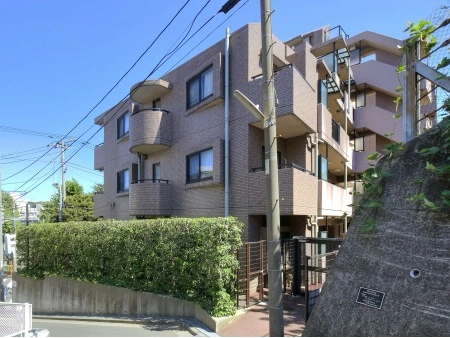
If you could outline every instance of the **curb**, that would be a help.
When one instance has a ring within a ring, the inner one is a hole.
[[[164,324],[176,322],[179,323],[182,328],[186,330],[194,336],[213,337],[218,337],[218,335],[207,328],[194,319],[188,318],[158,317],[137,317],[133,318],[127,317],[108,317],[104,316],[100,317],[90,316],[84,316],[52,315],[33,315],[32,318],[35,319],[66,320],[81,321],[95,322],[128,323],[128,324],[133,323],[137,324],[147,322]]]

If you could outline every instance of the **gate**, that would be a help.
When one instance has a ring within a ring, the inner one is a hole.
[[[343,241],[343,238],[316,238],[294,237],[294,245],[299,248],[296,257],[296,274],[298,282],[294,284],[293,295],[303,295],[305,298],[305,322],[307,321],[320,294],[323,284],[326,280],[330,267],[332,266],[337,255],[339,248]]]
[[[301,296],[305,298],[305,323],[308,318],[319,295],[329,269],[333,263],[343,239],[339,238],[321,238],[293,237],[292,239],[282,240],[281,247],[281,261],[283,293],[295,296]],[[268,297],[267,283],[267,249],[266,240],[256,242],[247,242],[237,253],[237,258],[239,262],[239,268],[237,272],[236,299],[238,308],[245,308],[260,302],[266,301]]]

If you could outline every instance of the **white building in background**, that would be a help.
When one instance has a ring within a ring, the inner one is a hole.
[[[27,203],[28,205],[28,221],[31,223],[40,221],[39,220],[40,211],[44,208],[41,204],[31,202],[27,200],[21,198],[21,192],[7,192],[9,196],[13,199],[19,213],[19,218],[16,218],[16,220],[26,224],[27,218]]]

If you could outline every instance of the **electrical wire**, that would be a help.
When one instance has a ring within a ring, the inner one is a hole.
[[[220,10],[215,14],[200,27],[195,33],[176,48],[170,52],[165,55],[158,63],[155,67],[147,76],[144,80],[140,82],[136,89],[140,86],[155,72],[164,64],[183,46],[194,36],[210,22],[221,10]],[[87,141],[89,142],[107,123],[111,121],[122,107],[126,104],[129,93],[120,102],[106,112],[105,115],[117,107],[121,102],[122,104],[119,108]],[[241,8],[250,0],[248,0],[236,10],[226,19],[209,34],[198,44],[185,55],[177,64],[193,51],[196,47],[208,37]],[[21,194],[21,198],[26,195],[38,187],[41,184],[38,184]],[[66,163],[72,159],[83,147],[82,145],[78,150],[73,153],[66,161]],[[59,169],[59,167],[55,172],[51,173],[42,183],[45,181]],[[91,126],[86,132],[81,135],[82,136],[88,131],[93,128]],[[176,66],[173,66],[170,70],[165,73],[166,74]],[[87,114],[89,115],[93,109]],[[167,57],[164,61],[161,60]],[[197,14],[195,18],[197,18]],[[182,41],[185,39],[184,37]]]
[[[164,32],[172,23],[179,14],[191,0],[187,0],[183,6],[178,11],[175,15],[159,34],[157,36],[150,45],[139,57],[136,61],[127,71],[116,83],[102,98],[75,126],[63,137],[56,143],[61,143],[63,140],[65,138],[85,120],[104,100],[117,86],[123,79],[135,66],[139,61],[148,51],[160,37]],[[13,174],[2,180],[6,180],[15,176],[22,172],[38,161],[32,163],[23,169]],[[43,156],[49,152],[48,150]],[[90,141],[91,137],[88,141]]]

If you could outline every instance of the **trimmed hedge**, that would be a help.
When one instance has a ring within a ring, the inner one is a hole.
[[[236,270],[238,263],[235,252],[241,245],[241,232],[244,225],[235,218],[231,218],[165,219],[120,221],[110,220],[91,222],[80,222],[35,224],[19,227],[17,233],[17,246],[22,275],[41,277],[45,275],[56,275],[171,296],[195,302],[213,316],[225,316],[234,314],[236,307],[235,300]]]

